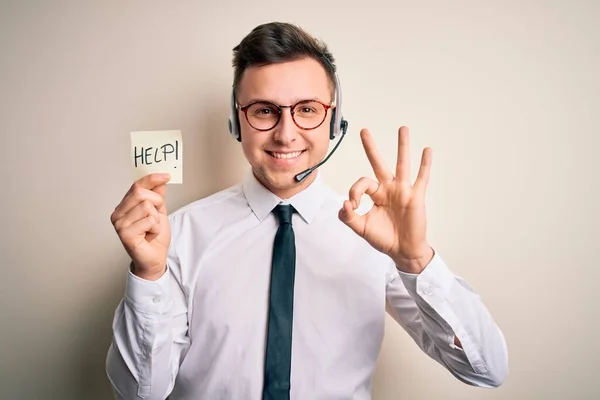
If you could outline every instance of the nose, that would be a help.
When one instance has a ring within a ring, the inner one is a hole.
[[[273,139],[277,142],[283,145],[287,145],[291,143],[296,140],[298,133],[298,129],[292,118],[291,113],[291,109],[287,107],[283,108],[280,120],[275,129],[273,135]]]

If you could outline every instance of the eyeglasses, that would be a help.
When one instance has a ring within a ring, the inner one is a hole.
[[[295,124],[300,128],[306,130],[310,130],[318,128],[324,121],[327,115],[328,110],[334,106],[331,104],[326,104],[317,100],[303,100],[292,105],[284,106],[265,101],[258,101],[238,108],[244,112],[248,124],[253,128],[259,131],[267,131],[272,129],[279,123],[284,108],[290,108],[290,113]]]

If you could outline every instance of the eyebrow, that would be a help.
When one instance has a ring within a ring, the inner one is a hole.
[[[243,104],[239,102],[237,103],[241,106],[247,105],[252,103],[261,102],[266,102],[278,105],[282,105],[272,100],[267,99],[263,98],[251,98]],[[293,99],[293,102],[288,105],[292,105],[302,101],[320,101],[327,104],[331,102],[324,101],[317,97],[313,97],[311,98],[297,98]]]

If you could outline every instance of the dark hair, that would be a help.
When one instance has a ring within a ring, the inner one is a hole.
[[[323,66],[329,78],[333,94],[336,86],[335,71],[335,61],[332,54],[328,49],[326,44],[312,36],[299,27],[288,23],[273,22],[260,25],[253,29],[233,50],[234,81],[233,86],[236,91],[246,69],[253,66],[261,66],[278,63],[293,61],[307,57],[313,58]]]

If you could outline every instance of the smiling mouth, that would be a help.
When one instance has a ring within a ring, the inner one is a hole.
[[[275,158],[280,159],[292,159],[296,158],[302,154],[305,150],[301,150],[303,151],[290,152],[286,153],[282,153],[267,151],[268,154]]]

